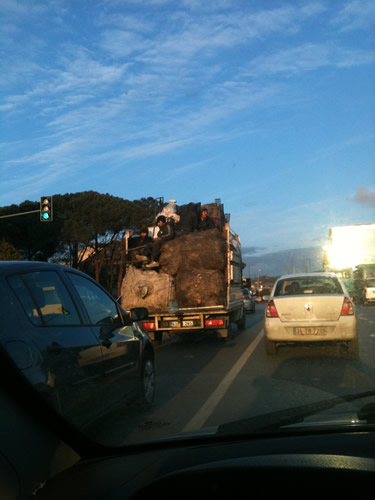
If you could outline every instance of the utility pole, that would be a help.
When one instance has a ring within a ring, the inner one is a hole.
[[[293,257],[293,254],[291,254],[291,274],[294,274],[295,273],[295,269]]]

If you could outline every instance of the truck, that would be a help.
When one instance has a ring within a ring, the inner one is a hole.
[[[168,220],[174,220],[176,236],[162,245],[158,269],[148,268],[147,264],[136,262],[131,258],[122,284],[121,295],[121,305],[126,311],[135,307],[145,307],[148,311],[148,318],[141,324],[151,339],[161,341],[164,331],[170,334],[202,332],[216,332],[220,338],[227,339],[231,333],[231,324],[236,323],[239,329],[245,328],[245,314],[243,302],[242,279],[243,262],[242,258],[240,237],[230,226],[230,215],[224,213],[224,206],[218,198],[215,202],[206,204],[192,203],[180,207],[172,204],[174,213],[165,211]],[[198,219],[201,208],[206,208],[209,216],[214,222],[214,228],[200,231],[194,226],[180,232],[183,219]],[[155,227],[150,227],[148,232],[155,235]]]
[[[375,302],[375,263],[373,264],[363,264],[356,266],[353,274],[354,276],[354,282],[355,300],[365,305]]]
[[[343,226],[337,226],[329,228],[328,243],[324,248],[323,258],[324,270],[336,273],[342,280],[351,296],[356,301],[360,300],[358,292],[359,288],[356,282],[359,278],[364,278],[354,271],[361,266],[371,266],[375,264],[375,223],[363,223]]]

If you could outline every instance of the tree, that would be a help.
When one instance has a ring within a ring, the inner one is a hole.
[[[3,238],[1,242],[0,243],[0,260],[3,261],[10,261],[21,260],[21,257],[19,253],[15,247],[9,243]]]
[[[64,223],[63,236],[65,243],[69,246],[70,254],[70,262],[72,266],[85,270],[85,264],[94,261],[95,265],[95,279],[100,282],[100,272],[104,263],[106,255],[105,249],[115,241],[121,239],[127,230],[136,228],[143,224],[152,220],[152,212],[149,206],[149,201],[139,201],[133,202],[107,194],[102,194],[91,191],[72,194],[67,194],[62,197],[62,206],[66,219]]]

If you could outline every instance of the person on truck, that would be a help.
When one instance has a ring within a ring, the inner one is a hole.
[[[211,217],[208,216],[208,212],[207,208],[203,208],[201,212],[201,215],[198,224],[198,228],[200,231],[214,228],[216,227],[214,222]]]
[[[148,267],[159,267],[159,259],[162,245],[166,242],[174,238],[175,234],[173,223],[167,220],[165,216],[161,215],[157,218],[156,223],[159,229],[157,236],[152,245],[151,250],[151,262],[145,266]]]
[[[152,238],[148,236],[148,227],[142,227],[140,231],[140,236],[132,237],[129,242],[129,248],[131,257],[135,259],[140,262],[148,262],[150,257],[151,252]]]
[[[182,207],[180,207],[179,211],[180,219],[176,225],[176,236],[188,233],[193,232],[198,229],[198,212],[195,203],[190,203]]]

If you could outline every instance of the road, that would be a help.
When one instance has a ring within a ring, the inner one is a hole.
[[[238,331],[234,325],[232,338],[225,343],[215,336],[192,332],[181,337],[165,338],[160,346],[155,345],[155,358],[157,374],[157,392],[153,408],[147,411],[133,410],[107,423],[106,442],[113,436],[114,443],[128,444],[182,433],[213,428],[222,423],[333,397],[339,395],[374,389],[375,373],[375,307],[357,306],[360,337],[360,354],[358,359],[350,359],[339,346],[295,347],[289,346],[281,348],[276,356],[267,356],[264,347],[264,334],[262,326],[264,306],[258,304],[256,313],[247,315],[246,330]]]

